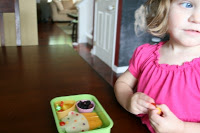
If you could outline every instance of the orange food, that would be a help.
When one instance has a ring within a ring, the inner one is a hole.
[[[157,107],[155,103],[150,103],[155,106],[158,111],[157,114],[159,115],[163,115],[163,114],[162,110],[158,107]]]
[[[74,105],[72,104],[65,104],[61,106],[62,110],[66,110],[72,107]]]
[[[154,103],[150,103],[153,105],[156,107],[156,104]]]
[[[57,115],[59,120],[63,118],[68,115],[68,114],[70,111],[74,111],[75,109],[75,105],[76,101],[74,100],[68,100],[64,101],[58,101],[54,103],[55,105],[55,109],[57,106],[57,105],[61,106],[61,110],[59,111],[56,110]]]
[[[157,114],[161,115],[162,114],[162,110],[158,107],[156,109],[158,110]]]
[[[88,120],[89,126],[89,130],[91,130],[101,127],[103,123],[102,122],[98,115],[97,116],[96,112],[92,112],[90,113],[80,113],[84,116],[86,116],[84,117]]]

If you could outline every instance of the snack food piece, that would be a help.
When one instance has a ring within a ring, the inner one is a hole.
[[[159,107],[155,108],[159,111],[157,112],[160,116],[161,115],[164,113],[162,111]]]
[[[74,111],[75,109],[75,107],[76,101],[72,100],[68,100],[66,101],[59,101],[55,102],[55,107],[57,115],[59,120],[63,118],[68,115],[68,114],[70,111]]]
[[[163,113],[162,110],[158,107],[157,107],[155,103],[150,103],[155,106],[158,111],[157,114],[161,115],[162,117]]]
[[[89,130],[92,130],[97,128],[101,126],[102,126],[102,122],[99,117],[95,112],[90,112],[92,113],[80,113],[84,116],[86,116],[84,117],[88,120],[89,126]]]
[[[102,126],[102,122],[99,117],[95,112],[89,113],[79,113],[74,111],[70,111],[72,112],[69,112],[68,116],[67,116],[62,119],[61,118],[61,122],[63,122],[66,124],[60,127],[68,133],[77,132],[82,132],[95,129],[100,127]]]

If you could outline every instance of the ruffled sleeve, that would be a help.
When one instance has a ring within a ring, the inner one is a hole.
[[[148,53],[146,50],[151,45],[149,44],[144,44],[136,48],[136,50],[134,52],[132,57],[129,62],[129,66],[128,70],[131,72],[134,77],[138,79],[138,77],[141,72],[141,67],[146,58],[146,57]]]

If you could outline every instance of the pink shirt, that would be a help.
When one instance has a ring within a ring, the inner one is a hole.
[[[160,56],[159,54],[159,50],[164,43],[164,41],[156,45],[145,44],[137,48],[134,53],[130,61],[129,67],[129,71],[133,74],[134,77],[138,79],[137,91],[142,92],[148,95],[154,99],[157,104],[166,104],[173,113],[180,119],[184,121],[193,122],[200,122],[200,58],[196,58],[189,62],[185,62],[182,66],[175,65],[159,64],[158,61]],[[147,125],[147,126],[152,133],[155,133],[149,122],[148,115],[142,115],[142,122]]]

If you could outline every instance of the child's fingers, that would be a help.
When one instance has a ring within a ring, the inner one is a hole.
[[[147,114],[148,113],[148,109],[144,107],[140,106],[139,105],[138,109],[141,113],[142,114]]]
[[[141,94],[139,98],[138,103],[139,105],[145,107],[145,108],[149,108],[149,107],[154,109],[154,108],[150,103],[154,102],[154,100],[150,97],[145,94]]]
[[[150,110],[149,113],[149,118],[150,122],[154,124],[155,125],[159,124],[158,123],[156,119],[157,119],[157,111],[155,110]]]
[[[143,107],[147,109],[148,109],[150,105],[151,104],[146,101],[142,99],[137,101],[139,102],[137,103],[138,105]]]
[[[149,105],[148,109],[152,109],[150,110],[156,109],[156,105],[155,105],[151,103],[149,103]]]
[[[150,120],[150,122],[151,126],[155,129],[158,125],[157,123],[152,120]]]
[[[143,93],[144,94],[140,95],[140,98],[147,102],[152,103],[154,103],[154,99]]]
[[[156,109],[154,110],[150,110],[149,113],[149,120],[155,124],[153,125],[157,124],[155,125],[159,125],[159,122],[160,124],[163,120],[163,117],[159,115],[158,114],[158,110]]]
[[[132,105],[133,109],[132,109],[135,114],[144,114],[148,113],[148,109],[146,107],[142,106],[137,103],[137,105]]]

